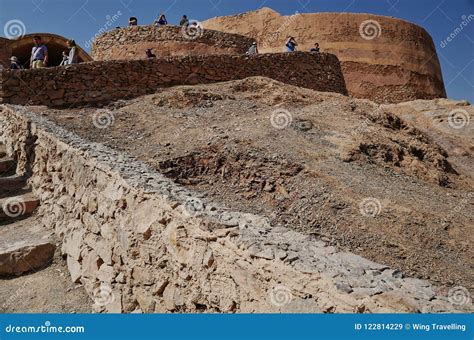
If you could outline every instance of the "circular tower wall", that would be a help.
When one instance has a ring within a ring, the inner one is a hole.
[[[92,48],[92,55],[95,60],[115,60],[146,59],[145,50],[152,49],[154,54],[158,57],[189,55],[230,54],[244,54],[254,41],[254,39],[240,35],[210,30],[205,30],[201,28],[183,28],[169,25],[160,27],[150,26],[133,26],[111,30],[101,35],[95,39]]]
[[[298,43],[298,50],[308,50],[313,47],[315,42],[319,42],[322,51],[333,53],[339,58],[350,96],[366,98],[379,102],[398,102],[416,99],[432,99],[446,96],[439,60],[431,36],[420,26],[395,18],[366,14],[344,13],[327,13],[297,14],[290,16],[283,16],[267,7],[259,10],[234,16],[218,17],[202,22],[205,28],[245,35],[258,40],[260,52],[283,52],[287,36],[294,36]]]

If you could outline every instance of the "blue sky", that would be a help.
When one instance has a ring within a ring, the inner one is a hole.
[[[445,84],[449,97],[455,99],[466,99],[474,104],[474,20],[468,22],[460,33],[444,47],[442,43],[470,14],[474,15],[474,0],[0,0],[0,36],[6,36],[5,25],[11,20],[20,20],[26,28],[26,33],[39,32],[50,32],[74,39],[83,47],[106,23],[107,19],[119,13],[118,19],[112,26],[125,26],[130,16],[137,16],[140,24],[151,23],[161,11],[166,12],[169,23],[177,23],[182,14],[187,14],[189,18],[201,21],[216,16],[235,14],[259,8],[263,6],[272,8],[283,14],[293,14],[297,11],[301,13],[310,12],[359,12],[398,17],[423,26],[432,36],[441,62]]]

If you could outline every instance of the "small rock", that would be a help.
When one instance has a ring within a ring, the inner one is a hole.
[[[211,249],[208,249],[208,250],[204,256],[203,263],[206,267],[211,267],[214,262],[214,258],[213,253]]]
[[[344,282],[337,282],[336,284],[336,288],[340,291],[344,292],[349,294],[353,292],[353,290],[351,286],[348,283]]]

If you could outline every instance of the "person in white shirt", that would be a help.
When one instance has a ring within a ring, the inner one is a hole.
[[[35,69],[40,68],[47,67],[48,59],[48,49],[46,45],[44,45],[40,36],[34,36],[34,41],[35,45],[32,49],[31,57],[30,62],[30,68]]]
[[[69,51],[68,60],[67,64],[76,64],[77,62],[77,46],[74,40],[68,40],[68,45]]]

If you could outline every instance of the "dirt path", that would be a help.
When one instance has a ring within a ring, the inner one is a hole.
[[[52,264],[41,270],[18,277],[5,280],[0,280],[0,313],[89,313],[92,311],[91,306],[91,301],[82,286],[77,286],[72,284],[70,278],[69,273],[62,258],[55,258]]]

